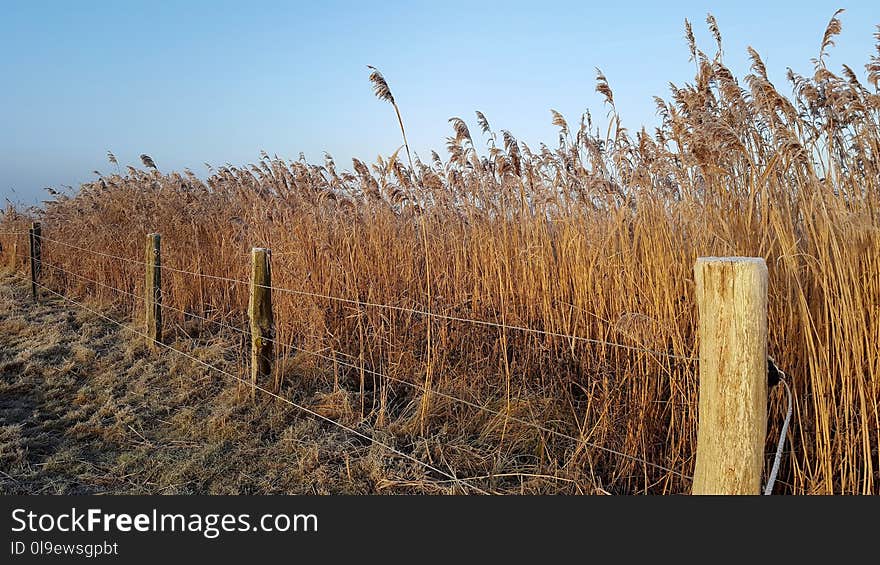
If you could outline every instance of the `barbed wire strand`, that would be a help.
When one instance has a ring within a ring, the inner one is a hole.
[[[64,269],[53,264],[41,261],[39,265],[48,267],[56,271],[62,272],[66,274],[102,287],[145,302],[145,297],[100,282],[95,280]],[[162,307],[167,307],[163,303]]]
[[[448,321],[472,324],[525,333],[530,333],[606,346],[668,358],[691,362],[700,361],[695,357],[678,355],[656,350],[597,339],[522,326],[448,315],[421,309],[358,300],[300,290],[264,285],[254,285],[259,288],[267,289],[282,293],[311,297],[366,307],[381,308],[420,315]],[[250,281],[228,277],[193,272],[164,265],[159,265],[161,270],[241,285],[251,285]],[[43,240],[55,243],[85,252],[144,266],[149,263],[88,249],[48,238],[44,236],[38,236]]]
[[[360,306],[391,310],[416,314],[442,320],[492,327],[512,331],[537,334],[553,337],[568,339],[600,345],[606,345],[632,351],[651,354],[663,357],[687,361],[698,361],[698,358],[672,354],[656,350],[568,334],[515,325],[448,315],[421,309],[358,300],[300,290],[264,285],[253,285],[259,288],[273,290],[277,292],[328,300]],[[251,285],[250,281],[212,275],[201,274],[165,266],[159,266],[164,270],[243,285]]]
[[[142,302],[146,301],[145,297],[130,292],[95,280],[64,269],[56,265],[43,262],[41,264],[49,267],[55,270],[77,278],[84,281],[97,285],[106,289],[118,292]],[[249,336],[248,332],[222,322],[203,317],[191,312],[180,309],[163,302],[160,306],[163,309],[168,309],[179,313],[185,316],[194,318],[213,323]]]
[[[49,238],[43,235],[37,235],[38,238],[44,241],[54,243],[84,252],[112,259],[120,260],[126,262],[146,266],[148,263],[144,261],[135,260],[130,258],[120,256],[89,249],[65,242]]]
[[[144,297],[100,282],[95,280],[64,269],[55,265],[50,264],[43,262],[42,264],[56,270],[107,289],[112,290],[133,298],[141,302],[147,301]],[[185,316],[216,324],[220,326],[240,333],[246,336],[250,334],[247,331],[224,323],[219,321],[203,317],[197,314],[180,309],[163,302],[160,306],[163,309],[167,309],[181,314]],[[264,341],[268,341],[274,343],[279,343],[264,337]]]
[[[676,475],[688,480],[693,478],[678,471],[605,446],[590,442],[584,438],[580,438],[487,407],[422,385],[398,378],[332,357],[291,344],[285,344],[270,338],[263,338],[264,341],[288,350],[293,350],[338,364],[351,369],[412,387],[426,394],[434,394],[447,399],[496,416],[501,417],[564,439],[593,448],[645,465]],[[164,304],[162,308],[167,308],[187,316],[217,325],[246,336],[250,333],[245,330]],[[143,298],[123,290],[103,284],[88,278],[54,266],[51,267],[74,276],[133,297],[143,301]],[[354,357],[332,348],[327,348],[334,354],[340,354],[350,358]]]
[[[177,353],[205,367],[232,378],[300,410],[314,417],[338,427],[354,435],[379,446],[390,452],[405,458],[449,479],[465,487],[470,488],[484,495],[491,494],[477,486],[464,482],[453,474],[441,470],[397,449],[379,441],[374,438],[309,409],[254,383],[226,371],[175,348],[155,340],[151,340],[162,347]],[[103,319],[146,339],[150,339],[147,335],[140,332],[84,305],[39,283],[35,284],[54,295],[79,307]],[[15,277],[28,282],[26,278],[17,276]]]
[[[274,344],[283,349],[296,351],[321,358],[351,368],[373,374],[375,376],[408,385],[419,389],[430,394],[435,394],[480,410],[490,411],[496,415],[500,414],[482,406],[460,398],[432,389],[427,390],[417,384],[373,371],[359,366],[354,366],[340,361],[334,357],[323,356],[320,352],[310,350],[291,344],[284,343],[270,338],[262,338],[265,342]],[[183,316],[207,322],[232,331],[245,337],[250,335],[249,331],[232,325],[172,306],[163,302],[160,307],[182,314]],[[50,264],[43,263],[51,268],[80,279],[134,298],[141,302],[146,302],[144,297],[117,288]],[[340,355],[356,361],[358,357],[330,347],[324,347],[335,355]],[[656,400],[650,402],[663,404],[675,402],[672,400]],[[691,407],[694,403],[679,403],[678,406]],[[572,436],[563,436],[575,441],[582,441]],[[229,351],[240,348],[236,347],[222,350]],[[545,430],[544,430],[554,434],[554,430]],[[530,422],[529,425],[536,425]]]

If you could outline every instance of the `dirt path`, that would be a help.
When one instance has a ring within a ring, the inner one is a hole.
[[[294,493],[372,493],[393,485],[398,493],[405,478],[408,492],[422,492],[427,487],[418,479],[421,470],[406,462],[386,457],[381,451],[270,399],[251,399],[248,391],[173,353],[153,354],[127,331],[55,297],[34,305],[27,298],[26,289],[9,277],[0,278],[0,494],[177,493],[181,494]],[[332,389],[307,367],[296,367],[300,391],[285,391],[314,408],[345,418],[354,394],[341,389],[323,396],[316,391]],[[216,337],[199,341],[180,339],[173,345],[230,371],[240,371],[236,354],[228,352],[234,341]]]

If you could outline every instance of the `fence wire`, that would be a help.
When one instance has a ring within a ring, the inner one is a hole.
[[[38,287],[102,319],[143,338],[150,340],[160,346],[225,376],[229,377],[309,415],[330,424],[421,466],[428,470],[443,476],[465,488],[471,489],[481,494],[489,495],[490,493],[475,485],[467,483],[468,479],[458,478],[453,474],[440,469],[361,432],[314,411],[267,389],[213,365],[199,359],[185,352],[156,340],[152,340],[144,333],[138,331],[109,317],[40,283],[35,283]],[[13,275],[17,278],[26,282],[30,282],[27,278]]]
[[[674,469],[660,465],[615,449],[591,442],[583,437],[577,437],[476,403],[444,392],[357,365],[340,360],[336,355],[349,356],[343,352],[331,348],[327,348],[333,355],[332,357],[318,351],[314,351],[291,344],[286,344],[270,338],[261,338],[266,342],[287,350],[291,350],[328,361],[341,366],[416,389],[425,394],[434,395],[465,405],[480,411],[524,425],[565,440],[571,441],[578,445],[596,449],[631,461],[675,475],[687,480],[692,480],[692,477]],[[178,312],[185,316],[214,324],[245,336],[251,335],[249,331],[186,311],[163,303],[162,308]],[[51,264],[43,263],[53,269],[134,298],[142,302],[144,298],[130,292],[107,285]]]
[[[698,358],[614,342],[517,325],[443,314],[420,308],[391,305],[275,286],[252,285],[280,293],[331,301],[366,308],[385,309],[448,321],[496,328],[505,331],[514,331],[611,347],[653,355],[662,358],[691,362],[700,360]],[[584,446],[597,449],[689,480],[694,478],[678,471],[608,447],[549,428],[425,386],[340,360],[339,355],[354,359],[355,357],[331,348],[325,348],[333,356],[271,339],[264,340],[280,347],[309,355],[367,374],[414,388],[426,394],[433,394],[487,413],[519,423]],[[189,358],[211,369],[248,385],[313,416],[330,423],[418,464],[457,483],[485,494],[487,492],[454,476],[355,430],[297,404],[266,389],[156,340],[158,345]],[[763,494],[771,494],[777,478],[785,439],[792,414],[792,394],[788,383],[782,379],[787,394],[788,406],[769,479]],[[42,240],[105,258],[147,267],[147,262],[86,248],[73,244],[34,234]],[[39,266],[45,266],[87,282],[142,301],[143,297],[67,270],[44,261],[39,261]],[[149,337],[37,282],[35,285],[106,320],[145,338]],[[250,281],[189,271],[161,265],[162,270],[240,285],[251,285]],[[249,331],[164,304],[162,307],[248,336]],[[0,236],[29,235],[25,232],[0,232]],[[29,279],[13,274],[17,278],[30,283]]]
[[[357,306],[391,310],[419,315],[435,319],[496,328],[501,330],[527,333],[611,347],[681,361],[694,362],[700,360],[695,357],[680,355],[652,349],[592,338],[517,325],[513,325],[485,320],[454,316],[438,313],[423,309],[371,302],[281,287],[262,285],[253,285],[258,288],[268,289],[280,293],[323,299]],[[147,262],[97,251],[52,239],[39,235],[40,239],[92,254],[137,265],[146,266]],[[189,271],[159,264],[161,270],[240,285],[251,285],[251,281]]]

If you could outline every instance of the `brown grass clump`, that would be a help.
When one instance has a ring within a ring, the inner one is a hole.
[[[453,117],[447,157],[401,164],[396,155],[370,164],[354,159],[352,171],[340,171],[329,155],[321,165],[264,156],[255,165],[219,167],[204,181],[191,172],[160,172],[148,156],[143,169],[101,176],[72,195],[58,195],[37,212],[47,237],[85,248],[138,259],[147,233],[161,232],[165,265],[203,275],[246,280],[250,247],[272,247],[274,284],[282,288],[494,322],[651,349],[647,352],[425,316],[417,313],[280,292],[274,294],[280,342],[330,357],[277,364],[283,373],[268,385],[296,399],[300,372],[314,390],[324,374],[322,410],[349,423],[414,439],[401,449],[503,491],[665,493],[688,491],[690,482],[675,474],[596,448],[591,443],[690,475],[695,447],[697,384],[695,363],[662,355],[693,357],[696,347],[692,267],[698,255],[764,256],[770,271],[770,351],[794,382],[795,413],[777,493],[877,493],[880,476],[880,108],[880,47],[867,66],[870,89],[846,66],[839,76],[826,67],[825,56],[841,26],[836,13],[822,40],[812,77],[788,73],[794,93],[786,97],[770,82],[759,54],[751,48],[752,72],[740,80],[724,65],[717,22],[707,22],[718,44],[714,57],[699,51],[688,22],[687,35],[697,70],[693,83],[671,87],[671,98],[655,100],[663,123],[654,132],[625,130],[614,107],[611,86],[599,70],[596,85],[611,109],[608,128],[597,128],[587,112],[574,127],[555,111],[552,122],[560,129],[558,145],[530,148],[477,113],[477,122],[488,147],[481,154],[464,120]],[[165,270],[166,304],[189,313],[243,328],[247,286]],[[140,296],[143,277],[140,266],[45,242],[46,262]],[[140,316],[138,302],[46,266],[44,270],[53,287],[73,295],[94,295]],[[773,394],[767,452],[772,452],[780,426],[784,399]],[[11,208],[4,214],[0,232],[23,227],[29,217]],[[186,339],[187,316],[166,310],[168,330]],[[396,105],[386,81],[375,69],[370,78],[378,96]],[[521,419],[584,440],[574,442],[521,423]],[[498,414],[450,401],[438,393],[461,398]],[[373,371],[417,386],[376,377]]]

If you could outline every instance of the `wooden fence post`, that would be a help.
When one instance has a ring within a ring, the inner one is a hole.
[[[14,237],[8,247],[4,248],[0,244],[0,251],[5,255],[6,263],[6,267],[10,272],[14,273],[16,270],[17,246],[17,237]]]
[[[162,299],[160,234],[153,233],[147,235],[146,240],[145,260],[146,266],[145,293],[145,314],[146,334],[148,341],[148,345],[154,349],[158,348],[158,343],[162,342]]]
[[[252,267],[248,313],[250,318],[251,336],[251,381],[255,386],[259,380],[271,375],[273,360],[274,320],[271,296],[271,267],[270,262],[271,250],[264,248],[252,248]],[[253,396],[256,389],[252,389]]]
[[[729,257],[706,257],[697,259],[695,267],[696,298],[699,312],[700,361],[699,386],[699,416],[693,494],[760,494],[767,421],[767,301],[768,276],[765,261],[761,258]]]
[[[41,224],[38,222],[34,222],[29,230],[29,248],[30,264],[31,284],[32,296],[35,303],[38,299],[38,292],[37,283],[40,277],[41,271]]]

